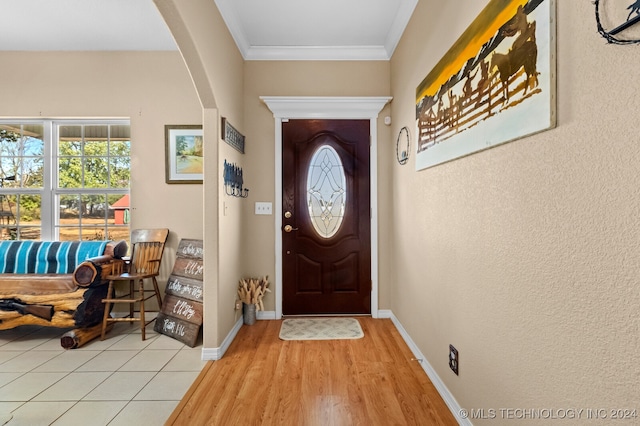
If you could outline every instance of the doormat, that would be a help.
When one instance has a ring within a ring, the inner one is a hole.
[[[345,339],[358,339],[365,336],[358,320],[353,318],[298,318],[296,319],[285,319],[282,324],[279,336],[281,340],[322,340]]]

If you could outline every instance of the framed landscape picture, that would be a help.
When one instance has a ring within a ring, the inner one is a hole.
[[[166,183],[172,184],[180,183],[185,184],[202,183],[203,179],[203,133],[201,125],[165,125],[165,149],[166,171]]]

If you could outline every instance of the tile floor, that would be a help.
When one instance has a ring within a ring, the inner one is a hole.
[[[14,426],[21,425],[37,426],[44,425],[111,425],[163,425],[206,363],[201,360],[202,344],[192,348],[153,330],[153,321],[146,329],[147,339],[142,342],[139,327],[125,323],[117,323],[103,342],[98,338],[77,349],[65,350],[60,346],[60,337],[67,329],[31,326],[24,326],[9,330],[0,330],[0,425]]]

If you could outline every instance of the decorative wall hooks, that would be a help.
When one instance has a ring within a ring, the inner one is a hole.
[[[224,164],[224,183],[225,193],[230,196],[233,196],[243,198],[247,198],[249,190],[243,187],[243,170],[239,167],[234,164],[228,163],[225,159]]]
[[[397,160],[400,165],[403,165],[407,163],[409,157],[410,143],[410,137],[408,128],[406,126],[401,128],[398,135],[396,142],[396,152]]]
[[[595,14],[598,32],[610,43],[615,44],[636,44],[640,43],[640,39],[635,38],[625,39],[616,38],[616,35],[631,27],[640,21],[640,0],[637,0],[631,3],[625,10],[629,10],[626,21],[609,30],[605,29],[601,20],[601,13],[600,8],[601,0],[594,0],[595,8]]]

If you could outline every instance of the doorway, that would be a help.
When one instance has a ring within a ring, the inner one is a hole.
[[[282,171],[283,315],[371,314],[371,274],[370,161],[369,154],[370,120],[344,120],[294,119],[282,121],[282,163],[286,165]]]
[[[282,122],[291,119],[362,119],[369,120],[370,126],[370,143],[371,237],[371,317],[378,318],[378,239],[377,184],[377,119],[381,109],[393,98],[389,97],[294,97],[264,96],[260,98],[272,112],[275,120],[275,184],[274,219],[275,245],[275,273],[274,277],[275,289],[275,311],[271,314],[265,313],[264,319],[272,318],[277,319],[282,317],[283,284],[282,233],[283,224],[282,197]]]

